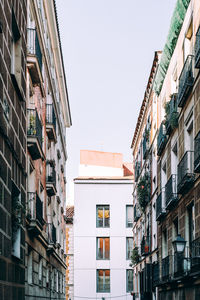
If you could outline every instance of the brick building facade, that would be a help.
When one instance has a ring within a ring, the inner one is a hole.
[[[25,285],[25,233],[24,212],[26,197],[26,102],[26,33],[27,11],[27,5],[25,0],[17,1],[11,1],[5,0],[0,2],[0,299],[11,299],[19,300],[24,299]]]

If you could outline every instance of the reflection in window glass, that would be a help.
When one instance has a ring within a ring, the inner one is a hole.
[[[97,270],[97,292],[110,292],[110,270]]]
[[[132,237],[128,237],[127,239],[126,237],[126,257],[127,259],[131,259],[132,252],[133,248],[133,238]]]
[[[102,206],[97,206],[97,227],[109,227],[110,225],[110,213],[108,204],[107,206],[100,205]]]
[[[110,257],[110,239],[108,238],[97,238],[97,259],[109,259]]]
[[[132,292],[133,290],[133,270],[126,270],[126,277],[127,281],[126,279],[127,285],[127,292]]]
[[[133,227],[133,206],[131,205],[127,205],[126,208],[126,227]]]

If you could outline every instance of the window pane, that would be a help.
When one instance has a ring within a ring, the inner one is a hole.
[[[103,208],[100,208],[100,206],[97,210],[97,227],[103,227]]]
[[[131,257],[133,246],[133,238],[127,238],[126,243],[127,257],[127,259],[130,259]]]
[[[126,207],[126,226],[128,227],[132,227],[133,225],[133,206],[129,206],[131,205],[127,206]]]
[[[103,239],[102,238],[98,238],[98,249],[97,258],[99,259],[103,259]]]
[[[110,222],[110,218],[109,207],[107,207],[109,206],[105,207],[105,216],[104,214],[105,218],[105,227],[109,227],[110,223],[109,220]]]
[[[110,257],[110,239],[109,238],[105,238],[105,259],[109,259]]]
[[[97,227],[109,227],[110,225],[110,221],[109,223],[110,217],[109,206],[104,206],[100,205],[102,206],[97,206]]]
[[[97,238],[97,259],[109,259],[110,257],[110,238]]]
[[[127,270],[127,292],[132,292],[133,290],[133,270]]]
[[[110,270],[97,270],[97,292],[110,292]]]

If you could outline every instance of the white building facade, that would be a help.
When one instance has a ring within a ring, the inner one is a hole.
[[[133,222],[133,202],[132,198],[133,180],[133,176],[124,176],[123,163],[121,168],[110,166],[104,169],[108,171],[109,176],[102,176],[102,163],[99,168],[96,164],[95,173],[95,177],[91,177],[90,170],[94,172],[94,161],[92,166],[85,164],[87,177],[80,177],[74,180],[75,185],[74,208],[75,208],[74,215],[74,299],[81,297],[108,298],[118,296],[118,299],[132,299],[131,293],[133,289],[133,271],[130,266],[130,258],[133,246],[133,234],[132,230]],[[84,173],[82,164],[81,171],[81,176]],[[100,172],[100,176],[98,178],[98,168]]]

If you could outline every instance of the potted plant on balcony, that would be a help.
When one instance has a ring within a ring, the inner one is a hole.
[[[137,194],[139,203],[142,210],[143,212],[145,209],[146,205],[149,200],[150,196],[150,178],[149,173],[146,172],[141,178],[137,186]]]
[[[132,251],[131,259],[131,263],[130,266],[132,267],[139,262],[140,256],[138,252],[138,247],[135,247]]]

